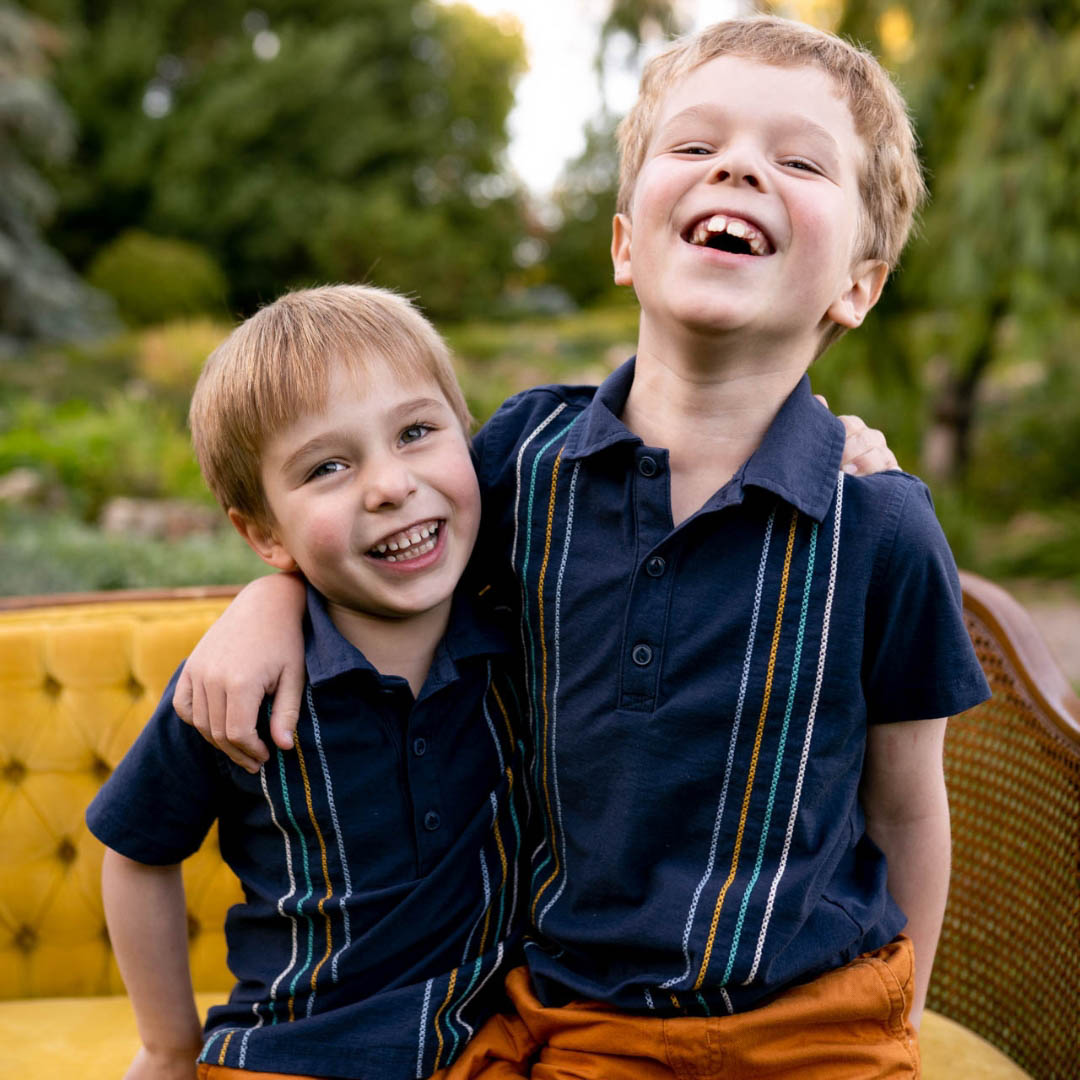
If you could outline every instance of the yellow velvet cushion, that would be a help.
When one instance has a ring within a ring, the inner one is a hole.
[[[132,1009],[125,996],[98,998],[43,999],[0,1003],[0,1077],[65,1077],[77,1073],[79,1080],[118,1080],[139,1046]],[[923,1080],[1030,1080],[1027,1074],[986,1041],[947,1018],[928,1012],[924,1017],[920,1039],[923,1063]],[[197,996],[200,1015],[204,1016],[209,1006],[224,999],[224,994],[203,993]]]
[[[138,1049],[139,1043],[134,1017],[129,1000],[123,995],[104,997],[77,997],[0,1002],[0,1076],[7,1078],[39,1078],[43,1080],[64,1080],[73,1076],[81,1080],[119,1080]],[[209,1005],[225,1001],[226,993],[204,993],[196,996],[200,1014],[204,1018]]]
[[[100,895],[101,845],[87,832],[83,817],[86,805],[127,749],[156,704],[172,672],[224,606],[224,599],[91,604],[0,613],[0,836],[0,999],[115,994],[124,991],[108,942]],[[218,988],[232,983],[225,966],[224,919],[229,906],[242,898],[238,882],[220,859],[215,829],[199,854],[184,864],[193,975],[197,989]]]

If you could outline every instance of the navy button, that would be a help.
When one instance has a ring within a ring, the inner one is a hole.
[[[425,815],[423,821],[424,827],[429,831],[435,831],[441,826],[441,817],[436,811],[428,811]]]
[[[658,578],[664,574],[666,567],[666,562],[662,557],[654,556],[647,561],[646,568],[647,573],[654,578]]]
[[[648,666],[651,662],[653,657],[653,652],[650,646],[642,643],[634,646],[631,653],[631,657],[634,663],[639,666],[644,667]]]
[[[649,456],[643,456],[638,463],[638,467],[640,474],[647,478],[655,476],[659,471],[659,466],[656,460]]]
[[[412,745],[414,756],[422,756],[426,753],[427,745],[426,741],[423,737],[419,737],[414,740]]]

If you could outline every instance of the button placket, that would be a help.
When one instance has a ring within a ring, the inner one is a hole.
[[[633,483],[636,520],[637,563],[626,615],[620,701],[620,707],[651,712],[657,691],[671,584],[667,558],[658,553],[671,528],[670,500],[666,451],[640,447],[635,458]]]

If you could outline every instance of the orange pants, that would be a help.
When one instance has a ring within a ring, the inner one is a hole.
[[[811,982],[790,989],[762,1007],[732,1016],[666,1018],[617,1012],[597,1003],[575,1003],[559,1008],[544,1008],[532,992],[525,968],[515,969],[507,978],[507,989],[518,1016],[498,1019],[504,1054],[484,1068],[481,1059],[461,1060],[447,1071],[446,1080],[486,1080],[517,1075],[539,1080],[904,1080],[917,1080],[921,1072],[916,1035],[908,1022],[913,986],[913,950],[910,940],[903,937]],[[514,1072],[507,1038],[531,1050],[531,1061],[521,1059]],[[486,1036],[490,1024],[479,1032],[478,1039]]]
[[[435,1074],[434,1080],[506,1080],[520,1076],[538,1080],[901,1080],[918,1080],[920,1069],[916,1034],[908,1022],[913,986],[913,951],[910,940],[903,937],[809,983],[789,989],[762,1007],[732,1016],[666,1018],[615,1011],[592,1001],[545,1009],[533,994],[525,967],[513,970],[505,983],[516,1014],[494,1016],[477,1034],[454,1065]],[[200,1064],[198,1080],[311,1080],[315,1078],[251,1072]]]

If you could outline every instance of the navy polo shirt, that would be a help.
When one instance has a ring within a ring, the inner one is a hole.
[[[514,693],[503,672],[507,641],[490,612],[456,597],[449,627],[417,699],[403,678],[382,675],[336,630],[319,595],[310,588],[305,626],[308,683],[293,752],[276,750],[258,775],[250,775],[208,744],[170,709],[175,676],[150,722],[87,810],[88,825],[107,846],[148,865],[178,863],[196,850],[217,818],[222,854],[243,884],[246,902],[231,909],[226,922],[229,967],[238,980],[228,1004],[210,1009],[202,1060],[248,1070],[387,1080],[423,1077],[453,1061],[477,1028],[500,1004],[504,968],[513,961],[525,898],[519,892],[517,869],[525,826],[519,743],[512,731]]]
[[[942,717],[968,708],[989,695],[964,626],[955,565],[922,482],[900,471],[855,478],[841,473],[844,426],[814,399],[805,376],[785,402],[758,450],[695,515],[672,526],[667,450],[644,445],[619,419],[634,375],[631,360],[598,388],[541,387],[511,398],[480,433],[475,451],[489,509],[483,537],[500,542],[519,589],[530,729],[535,752],[530,767],[545,836],[530,865],[529,912],[539,938],[525,950],[536,992],[546,1005],[587,997],[629,1010],[705,1014],[745,1010],[786,986],[812,978],[892,939],[907,921],[887,892],[885,858],[867,836],[858,793],[868,724]]]

